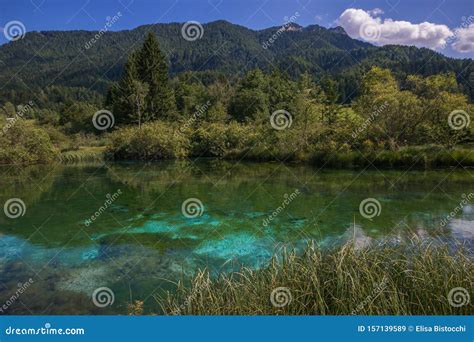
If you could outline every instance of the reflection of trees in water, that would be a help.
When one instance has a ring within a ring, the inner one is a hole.
[[[6,200],[13,198],[19,198],[24,202],[27,207],[39,201],[44,193],[50,191],[53,186],[56,175],[61,171],[62,165],[51,165],[47,166],[43,165],[37,165],[35,166],[29,166],[25,167],[21,166],[9,166],[0,168],[0,202],[2,208]],[[0,215],[0,223],[4,219],[3,215]]]
[[[258,163],[210,159],[197,160],[171,161],[145,164],[141,163],[120,163],[107,165],[108,174],[113,180],[145,191],[163,191],[171,184],[189,183],[219,185],[238,187],[243,183],[254,182],[261,182],[280,183],[309,192],[316,191],[339,191],[349,188],[374,192],[391,188],[399,191],[443,187],[445,182],[451,190],[455,189],[464,190],[467,183],[472,185],[472,181],[467,177],[465,172],[459,171],[452,172],[448,171],[385,171],[381,172],[376,170],[322,170],[316,167],[305,165],[283,165],[279,163]]]

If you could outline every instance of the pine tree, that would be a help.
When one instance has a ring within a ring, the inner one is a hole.
[[[137,61],[138,54],[135,52],[130,55],[126,63],[122,79],[121,79],[117,87],[111,87],[108,97],[110,97],[113,104],[112,110],[114,114],[116,123],[128,123],[130,118],[135,111],[135,103],[131,97],[135,92],[135,85],[138,80]]]
[[[165,58],[160,49],[159,44],[154,33],[150,32],[146,38],[142,48],[138,53],[136,66],[137,66],[138,79],[143,83],[147,84],[148,88],[148,94],[146,98],[146,111],[150,119],[169,119],[175,111],[176,106],[173,93],[169,83],[168,67]]]

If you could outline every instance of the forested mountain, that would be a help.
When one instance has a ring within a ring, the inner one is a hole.
[[[85,31],[63,31],[29,32],[23,39],[0,46],[0,83],[4,87],[0,94],[0,102],[10,101],[16,103],[23,103],[31,100],[31,91],[35,91],[37,99],[46,98],[50,101],[56,96],[63,100],[65,96],[92,102],[100,101],[112,82],[119,79],[128,55],[142,44],[148,31],[156,32],[162,50],[169,62],[171,76],[191,70],[201,77],[214,77],[220,73],[230,79],[243,76],[246,71],[257,68],[267,71],[278,69],[285,71],[293,78],[306,71],[317,80],[327,75],[334,77],[338,82],[340,102],[346,102],[358,95],[361,76],[374,65],[391,69],[394,75],[401,81],[409,74],[429,75],[451,71],[455,72],[465,93],[474,99],[474,66],[471,59],[460,60],[446,57],[431,50],[400,46],[377,47],[351,38],[340,28],[328,29],[315,25],[303,28],[293,23],[284,28],[278,27],[257,31],[223,21],[217,21],[203,25],[204,33],[201,39],[190,41],[184,40],[181,33],[182,23],[144,25],[132,30],[104,33],[94,44],[90,42],[99,32]],[[272,36],[277,38],[270,42]]]

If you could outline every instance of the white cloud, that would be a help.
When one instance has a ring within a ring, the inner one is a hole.
[[[372,16],[377,16],[383,14],[384,12],[383,10],[379,8],[376,8],[367,12],[368,13]]]
[[[405,21],[397,21],[390,19],[383,19],[379,16],[382,12],[379,8],[368,12],[361,9],[355,9],[351,8],[345,10],[338,19],[338,24],[344,28],[348,35],[354,38],[361,39],[379,45],[393,44],[400,45],[413,45],[419,47],[425,47],[433,49],[441,49],[445,47],[448,39],[453,33],[446,25],[442,25],[426,22],[415,24]]]
[[[452,45],[452,48],[457,51],[463,53],[474,52],[474,23],[471,23],[469,26],[456,29],[455,32],[455,40]]]

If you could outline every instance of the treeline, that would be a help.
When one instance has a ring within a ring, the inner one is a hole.
[[[104,104],[92,99],[88,101],[77,101],[68,96],[66,102],[53,108],[40,108],[34,105],[20,116],[22,120],[29,120],[45,132],[53,146],[61,152],[79,149],[84,146],[107,146],[107,156],[116,159],[155,160],[168,158],[201,157],[242,158],[264,160],[310,160],[332,164],[331,159],[340,154],[357,164],[371,162],[391,165],[402,164],[411,165],[413,160],[434,158],[438,155],[444,155],[442,165],[457,165],[458,161],[474,159],[468,145],[473,141],[471,115],[473,108],[453,72],[425,77],[411,75],[400,81],[387,69],[375,67],[365,74],[357,91],[360,95],[349,105],[340,103],[338,80],[327,77],[317,79],[306,72],[294,81],[288,74],[277,69],[267,72],[257,69],[251,70],[235,83],[222,74],[185,72],[173,78],[169,77],[166,59],[154,34],[150,33],[141,48],[129,55],[121,79],[110,87]],[[110,110],[116,124],[105,132],[97,130],[92,122],[93,114],[102,109]],[[18,108],[7,102],[0,110],[4,119],[18,116]],[[438,153],[456,147],[456,157]],[[11,140],[10,145],[14,150],[18,141]],[[2,157],[0,162],[5,163],[8,158]],[[434,145],[428,148],[419,148],[425,145]],[[459,152],[461,146],[466,149]]]
[[[171,81],[168,79],[166,65],[155,37],[150,33],[141,49],[129,58],[122,80],[109,91],[107,105],[123,128],[111,134],[110,152],[113,158],[151,160],[189,156],[265,159],[308,159],[320,152],[377,151],[386,150],[395,151],[408,146],[434,144],[450,147],[472,141],[469,113],[472,107],[453,74],[444,74],[427,77],[408,76],[401,87],[389,70],[374,67],[363,78],[359,97],[349,106],[339,104],[337,81],[327,78],[315,81],[309,74],[303,74],[296,82],[277,69],[267,75],[258,69],[250,71],[235,86],[220,78],[206,83],[186,73]],[[465,121],[465,127],[455,127],[450,116],[453,112]]]

